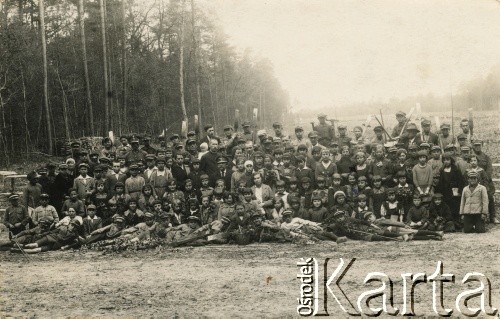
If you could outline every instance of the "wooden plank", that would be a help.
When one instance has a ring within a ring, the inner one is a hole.
[[[15,174],[14,175],[10,175],[3,177],[6,179],[12,179],[27,178],[27,175]]]
[[[17,173],[18,172],[12,171],[0,171],[0,176],[16,175]]]
[[[492,166],[495,167],[500,167],[500,163],[493,163]]]

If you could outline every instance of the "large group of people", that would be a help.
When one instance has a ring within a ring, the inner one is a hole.
[[[318,116],[319,121],[307,135],[301,126],[294,127],[294,135],[285,134],[281,123],[274,123],[270,132],[263,129],[255,130],[250,122],[243,122],[241,132],[229,125],[224,127],[222,138],[217,136],[212,125],[205,125],[203,134],[192,130],[185,135],[159,136],[153,145],[149,136],[121,136],[118,141],[104,137],[101,149],[85,150],[77,140],[71,144],[71,154],[61,163],[50,163],[27,175],[29,183],[22,194],[11,194],[3,223],[9,229],[10,241],[0,244],[1,248],[28,253],[80,247],[105,247],[119,242],[125,245],[147,241],[175,245],[196,245],[234,243],[303,241],[312,242],[323,240],[341,243],[348,239],[374,241],[402,241],[422,239],[442,240],[445,232],[485,233],[487,223],[496,223],[491,159],[482,151],[482,142],[473,136],[469,119],[460,122],[461,133],[455,137],[450,134],[450,124],[441,124],[437,132],[431,132],[431,122],[425,119],[413,124],[402,111],[395,115],[398,123],[390,133],[382,126],[373,127],[373,138],[367,139],[366,127],[356,125],[348,135],[347,125],[330,122],[323,113]]]

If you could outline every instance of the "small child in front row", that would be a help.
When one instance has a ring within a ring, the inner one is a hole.
[[[455,232],[455,226],[452,218],[451,211],[449,207],[443,200],[443,195],[440,193],[434,193],[432,201],[429,207],[429,230],[441,231],[448,232]]]
[[[328,211],[322,204],[322,199],[321,197],[316,195],[312,197],[312,207],[310,207],[307,211],[305,220],[306,219],[315,222],[319,223],[323,222]]]
[[[369,207],[367,204],[368,199],[366,195],[362,194],[360,194],[357,198],[357,204],[355,208],[354,208],[352,212],[351,217],[352,218],[360,220],[364,220],[365,214],[370,211]]]
[[[413,198],[413,205],[410,209],[408,213],[407,219],[407,223],[411,228],[418,229],[427,229],[429,222],[428,224],[429,213],[426,207],[422,205],[422,196],[424,195],[415,194]]]
[[[382,186],[382,179],[379,175],[375,175],[373,178],[372,198],[373,208],[373,212],[375,216],[377,219],[381,217],[381,212],[380,214],[382,204],[386,199],[386,190],[384,186]]]
[[[390,219],[394,221],[398,221],[402,222],[403,220],[404,210],[402,205],[396,198],[396,193],[395,189],[387,189],[387,199],[382,203],[381,208],[381,216],[387,219]]]

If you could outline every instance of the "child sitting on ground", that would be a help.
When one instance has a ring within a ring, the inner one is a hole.
[[[428,225],[428,221],[429,213],[426,207],[422,205],[422,195],[415,194],[413,198],[413,205],[409,210],[406,223],[413,229],[427,229]]]
[[[455,228],[450,209],[448,205],[443,201],[443,195],[440,193],[434,193],[432,201],[429,207],[429,225],[428,229],[430,230],[450,232],[454,232]]]

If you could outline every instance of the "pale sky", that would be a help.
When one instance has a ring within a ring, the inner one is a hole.
[[[450,85],[455,92],[460,82],[487,74],[493,65],[500,63],[500,0],[411,0],[364,0],[206,0],[204,4],[212,9],[217,15],[232,44],[241,49],[250,48],[257,54],[270,59],[274,65],[276,75],[293,100],[298,99],[302,107],[320,107],[337,105],[352,102],[411,96],[421,93],[450,94]]]

